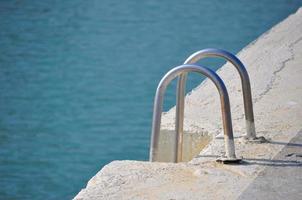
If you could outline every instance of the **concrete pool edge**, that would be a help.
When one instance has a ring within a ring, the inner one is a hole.
[[[223,142],[221,132],[221,122],[219,100],[217,92],[209,81],[205,81],[186,97],[185,130],[192,132],[205,130],[216,138],[196,157],[188,163],[173,164],[169,163],[154,163],[135,161],[115,161],[107,165],[88,182],[87,186],[74,199],[238,199],[257,177],[264,176],[263,170],[283,164],[288,168],[286,160],[278,157],[276,161],[275,156],[281,151],[288,146],[288,142],[298,134],[302,126],[300,120],[302,116],[302,90],[301,86],[302,74],[302,15],[301,7],[296,13],[290,16],[257,39],[241,51],[238,56],[246,66],[251,78],[257,133],[270,139],[271,143],[261,144],[246,144],[241,138],[245,133],[245,126],[239,76],[233,68],[226,64],[218,72],[225,82],[230,94],[237,155],[243,157],[245,162],[243,165],[224,165],[213,162],[216,158],[224,153]],[[174,118],[175,108],[173,108],[163,116],[163,128],[170,130],[174,125]],[[296,162],[300,162],[297,157]]]

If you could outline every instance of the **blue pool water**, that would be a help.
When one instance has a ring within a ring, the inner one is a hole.
[[[302,4],[300,0],[266,0],[257,2],[253,1],[230,1],[226,3],[216,0],[189,0],[185,2],[180,0],[154,1],[128,0],[130,1],[96,0],[83,1],[77,0],[60,1],[38,0],[0,0],[0,199],[71,199],[101,167],[112,160],[125,159],[147,160],[149,143],[153,98],[156,86],[162,76],[174,66],[181,64],[188,55],[200,49],[210,47],[223,48],[235,53],[275,24],[297,10]],[[166,110],[174,104],[174,94],[175,84],[168,89],[165,107]],[[216,69],[223,63],[215,60],[202,63]],[[190,89],[202,80],[198,77],[190,76]]]

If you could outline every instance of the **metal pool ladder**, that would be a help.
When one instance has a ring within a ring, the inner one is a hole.
[[[155,161],[158,149],[158,144],[163,97],[166,87],[171,80],[179,76],[177,88],[176,110],[175,137],[175,141],[176,141],[174,149],[175,150],[173,158],[174,162],[180,162],[182,158],[183,138],[184,108],[185,89],[187,73],[192,71],[201,73],[209,78],[214,82],[220,93],[224,125],[225,143],[227,158],[232,161],[237,160],[235,154],[235,150],[229,150],[234,149],[234,145],[232,128],[231,115],[224,112],[230,112],[228,95],[223,82],[216,73],[209,69],[208,68],[199,66],[199,70],[196,70],[197,65],[187,65],[189,64],[193,64],[204,58],[215,57],[223,58],[230,62],[237,70],[240,76],[241,80],[243,96],[245,118],[246,124],[246,134],[245,138],[247,142],[262,143],[268,141],[263,137],[256,137],[251,89],[249,76],[246,69],[240,60],[234,55],[224,50],[219,49],[209,48],[197,52],[188,57],[182,66],[177,67],[168,72],[161,81],[158,86],[155,99],[153,120],[151,145],[150,150],[150,160]],[[225,92],[220,91],[224,87]],[[189,69],[188,70],[189,66],[194,67]],[[212,78],[216,76],[216,79]],[[229,116],[226,118],[223,116]]]
[[[167,73],[161,80],[157,88],[154,103],[152,130],[150,150],[150,161],[155,161],[159,153],[158,151],[161,120],[162,111],[164,94],[169,83],[176,77],[185,73],[192,72],[196,72],[200,74],[204,75],[210,79],[215,85],[218,90],[220,97],[221,104],[223,125],[226,156],[224,161],[231,162],[237,162],[241,160],[236,158],[234,141],[232,123],[229,98],[227,90],[223,82],[219,76],[215,72],[208,68],[196,65],[190,64],[185,64],[174,68]],[[175,150],[173,158],[173,162],[178,162],[179,156],[177,149],[178,149],[180,143],[182,146],[182,134],[181,137],[176,137]],[[178,116],[178,118],[183,117],[183,116]],[[180,136],[179,132],[177,136]]]

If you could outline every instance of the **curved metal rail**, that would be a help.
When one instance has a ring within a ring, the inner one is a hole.
[[[249,76],[246,69],[240,60],[234,55],[224,50],[209,48],[210,49],[205,49],[197,52],[188,57],[184,64],[192,64],[204,58],[211,57],[220,57],[225,59],[233,64],[237,70],[240,75],[242,87],[243,95],[244,106],[244,110],[246,122],[246,129],[247,133],[245,137],[247,139],[250,141],[256,141],[263,142],[266,140],[263,137],[257,138],[255,129],[253,107],[251,89]],[[183,72],[179,77],[178,81],[177,90],[176,115],[176,137],[181,138],[183,134],[184,106],[185,90],[186,80],[187,74]],[[183,144],[179,143],[178,154],[178,160],[181,160],[182,156],[182,145]]]
[[[200,74],[204,75],[210,79],[215,85],[219,92],[221,104],[223,125],[226,156],[229,161],[236,160],[235,149],[233,134],[231,115],[230,108],[229,98],[227,90],[223,82],[219,76],[215,72],[208,68],[190,64],[186,64],[174,68],[167,73],[161,80],[157,88],[154,103],[152,130],[150,149],[150,161],[155,161],[158,154],[158,150],[160,130],[162,110],[164,94],[168,85],[173,79],[182,74],[190,72],[196,72]],[[182,137],[177,137],[176,139],[174,155],[173,158],[174,162],[178,162],[178,149],[180,142],[182,145]]]

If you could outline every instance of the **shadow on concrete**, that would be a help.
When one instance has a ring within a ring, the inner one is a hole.
[[[213,138],[215,139],[224,140],[224,136],[217,136],[215,137]],[[235,140],[236,139],[244,138],[244,136],[233,136]]]
[[[274,144],[287,146],[294,147],[302,147],[302,144],[298,143],[289,143],[274,141],[269,141],[269,143]]]
[[[301,159],[301,161],[296,160],[276,159],[265,159],[247,158],[242,158],[242,160],[239,165],[247,165],[245,166],[252,165],[270,166],[273,167],[302,167],[302,160],[301,154],[292,153],[290,154],[289,154],[291,158],[300,159]],[[200,155],[195,158],[215,158],[217,159],[221,157],[217,155],[216,155]]]
[[[242,162],[242,165],[260,165],[264,166],[281,167],[302,167],[302,162],[300,161],[293,160],[289,160],[271,159],[273,160],[267,159],[259,159],[243,158]]]

